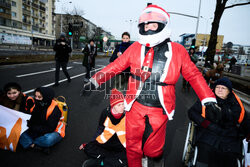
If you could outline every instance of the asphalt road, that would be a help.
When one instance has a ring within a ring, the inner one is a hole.
[[[68,125],[66,129],[66,136],[61,142],[52,147],[49,155],[46,154],[40,151],[32,150],[24,150],[20,148],[15,152],[0,150],[0,166],[7,167],[53,167],[57,166],[66,167],[80,167],[86,157],[84,153],[78,149],[81,144],[90,141],[96,130],[100,114],[104,108],[108,106],[109,100],[104,98],[105,96],[105,92],[94,92],[88,97],[80,97],[79,93],[82,87],[85,70],[80,62],[73,61],[68,64],[69,69],[69,73],[72,77],[71,83],[67,82],[61,70],[59,79],[62,80],[59,87],[53,88],[55,90],[56,96],[62,95],[67,99],[67,103],[69,107],[68,118]],[[193,90],[185,93],[181,92],[181,77],[176,86],[176,109],[174,119],[173,121],[169,121],[167,125],[167,132],[164,158],[165,156],[165,166],[170,167],[182,167],[181,158],[188,124],[187,109],[196,101],[196,96]],[[12,81],[20,83],[23,89],[21,89],[29,95],[33,95],[33,90],[40,86],[51,86],[54,82],[54,62],[48,62],[44,63],[38,63],[2,66],[0,68],[0,88],[2,88],[5,83]],[[96,69],[101,68],[108,64],[108,58],[98,58],[96,61]]]

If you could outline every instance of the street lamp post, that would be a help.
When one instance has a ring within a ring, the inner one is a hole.
[[[201,0],[199,0],[199,3],[198,16],[194,16],[181,13],[173,12],[167,12],[170,14],[174,14],[183,16],[197,19],[196,27],[195,34],[195,39],[196,39],[198,31],[199,23],[200,14],[201,4]]]
[[[57,2],[61,2],[61,7],[60,20],[60,31],[62,35],[63,29],[62,31],[63,25],[63,20],[62,16],[63,10],[63,4],[70,3],[72,3],[72,1],[64,2],[64,3],[59,0],[57,0]]]
[[[202,16],[199,17],[202,18],[206,20],[206,24],[204,37],[203,44],[202,55],[203,57],[205,46],[206,46],[207,36],[208,20],[209,22],[210,19],[214,19],[212,18],[214,17],[206,18]]]
[[[134,20],[130,19],[131,20],[125,20],[125,22],[129,22],[129,31],[131,37],[132,35],[132,27],[133,23],[136,23],[137,21],[138,20]]]
[[[199,24],[200,14],[201,4],[201,0],[199,2],[198,16],[197,19],[196,28],[195,35],[195,39],[196,39],[198,31]]]

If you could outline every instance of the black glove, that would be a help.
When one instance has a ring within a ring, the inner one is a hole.
[[[80,96],[89,96],[91,93],[91,91],[96,90],[97,90],[95,86],[92,82],[88,81],[90,82],[85,83],[81,91],[80,92]]]
[[[215,123],[219,123],[220,122],[222,118],[222,114],[221,109],[217,104],[218,103],[212,102],[208,102],[204,104],[206,106],[205,115],[208,120]]]

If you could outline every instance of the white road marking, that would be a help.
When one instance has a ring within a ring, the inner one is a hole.
[[[87,73],[82,73],[71,77],[71,79],[77,78],[86,74]],[[35,91],[35,89],[32,89],[30,90],[25,91],[22,93],[27,94]],[[54,85],[54,81],[53,83],[51,83],[41,86],[44,87],[48,87]],[[105,66],[102,66],[102,67],[91,71],[91,72],[94,71],[103,69]],[[67,81],[67,79],[63,79],[58,82],[61,83]]]
[[[20,75],[15,76],[19,78],[23,77],[35,75],[45,73],[51,72],[55,71],[55,68],[51,68],[51,70],[42,71],[38,72],[31,73]],[[71,66],[69,67],[66,68],[69,69],[74,68]],[[62,70],[61,67],[60,70]]]

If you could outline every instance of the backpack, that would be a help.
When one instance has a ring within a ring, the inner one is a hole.
[[[58,104],[59,109],[63,112],[64,120],[65,123],[67,123],[68,109],[68,105],[66,103],[66,98],[63,96],[57,96],[59,97],[55,98],[55,100]]]

